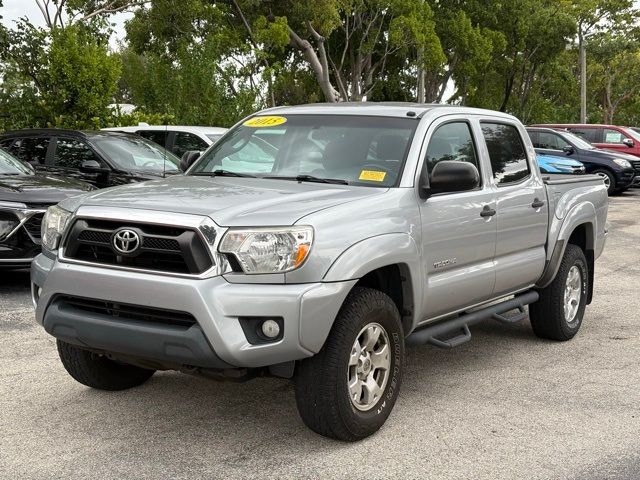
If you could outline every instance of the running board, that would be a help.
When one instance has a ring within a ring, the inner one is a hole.
[[[466,342],[471,339],[470,326],[492,318],[502,323],[514,323],[525,319],[527,315],[523,306],[536,302],[540,296],[537,291],[531,290],[512,299],[477,310],[470,313],[465,313],[457,317],[434,324],[413,332],[406,339],[406,344],[416,345],[430,344],[442,348],[453,348]],[[519,312],[508,317],[503,314],[515,309]],[[445,340],[437,337],[445,337]]]

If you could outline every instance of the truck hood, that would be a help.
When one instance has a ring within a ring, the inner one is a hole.
[[[55,204],[67,198],[81,194],[94,189],[91,185],[77,180],[65,178],[53,175],[46,175],[37,174],[33,175],[0,175],[0,201],[17,202],[30,205],[34,204],[43,205]]]
[[[389,189],[338,185],[272,179],[216,177],[179,176],[160,180],[151,181],[98,191],[82,198],[81,205],[122,207],[209,216],[220,226],[247,226],[292,225],[300,218],[323,209],[369,196],[381,195]]]

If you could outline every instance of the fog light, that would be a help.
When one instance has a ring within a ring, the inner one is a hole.
[[[262,333],[268,338],[275,338],[279,335],[280,331],[280,325],[275,321],[270,319],[263,322],[261,326]]]

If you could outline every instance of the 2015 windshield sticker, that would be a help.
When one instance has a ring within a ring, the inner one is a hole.
[[[249,119],[242,124],[245,126],[257,128],[264,127],[270,127],[279,125],[283,124],[288,120],[284,117],[280,116],[258,116]]]
[[[380,182],[384,181],[387,172],[380,171],[362,170],[359,177],[359,180],[368,181]]]

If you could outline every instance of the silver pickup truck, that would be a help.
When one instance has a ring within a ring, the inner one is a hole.
[[[603,180],[596,176],[541,176],[530,140],[520,121],[504,113],[460,107],[408,104],[347,104],[271,108],[240,122],[199,158],[186,154],[186,175],[89,193],[49,208],[43,223],[43,253],[32,263],[32,292],[37,320],[57,341],[59,355],[70,376],[86,386],[115,391],[141,385],[157,370],[172,370],[238,380],[262,374],[294,379],[297,407],[306,426],[323,435],[349,441],[361,439],[378,430],[389,416],[401,388],[406,343],[452,348],[470,339],[470,326],[488,319],[512,323],[529,317],[535,336],[561,341],[570,339],[577,333],[593,291],[594,262],[604,249],[608,200]]]

